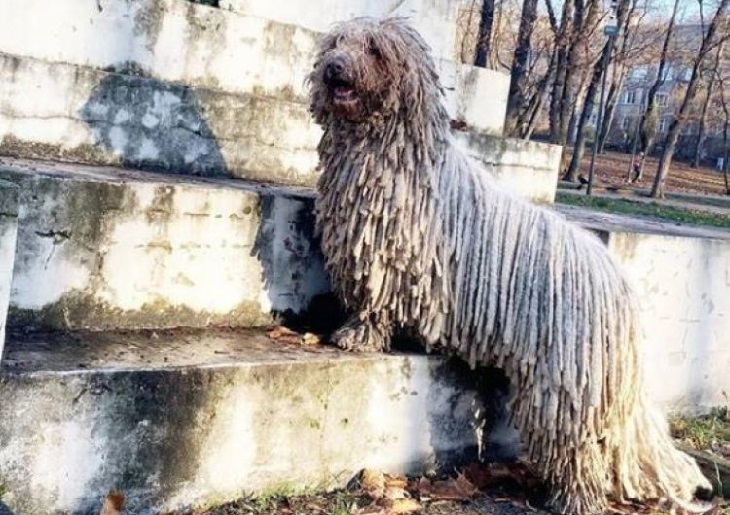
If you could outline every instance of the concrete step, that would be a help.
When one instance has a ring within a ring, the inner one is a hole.
[[[8,324],[13,327],[31,326],[58,329],[93,329],[182,327],[202,327],[210,325],[252,326],[269,323],[277,313],[304,313],[315,296],[330,291],[319,247],[313,236],[313,189],[270,186],[232,179],[194,178],[124,169],[0,157],[0,178],[20,185],[18,245],[11,288]],[[518,174],[535,175],[529,168],[520,169],[513,161],[510,175],[504,173],[500,180],[513,180]],[[515,185],[538,200],[542,191],[527,180]],[[502,152],[504,159],[517,159],[507,151]]]
[[[0,23],[0,53],[55,63],[64,63],[102,71],[142,75],[162,82],[221,92],[307,103],[305,80],[311,69],[320,32],[327,30],[334,21],[347,18],[351,14],[385,14],[385,2],[324,2],[303,4],[299,2],[232,2],[222,9],[193,4],[185,0],[105,0],[101,10],[96,0],[58,0],[50,7],[42,0],[8,4]],[[458,64],[453,60],[455,45],[448,42],[448,52],[434,52],[447,96],[447,105],[453,118],[462,119],[475,128],[493,134],[501,134],[509,86],[509,75]],[[438,43],[455,31],[454,1],[434,4],[418,0],[400,3],[395,12],[412,15],[417,25],[437,51],[441,47]],[[105,43],[89,45],[89,41]]]
[[[316,182],[317,146],[322,131],[313,124],[305,104],[271,98],[191,88],[162,82],[152,79],[0,54],[0,71],[6,79],[0,83],[0,153],[20,157],[106,165],[113,164],[184,174],[207,176],[226,176],[285,184],[313,186]],[[457,132],[469,152],[496,172],[506,185],[535,200],[552,202],[560,158],[559,148],[545,144],[505,139],[482,132]]]
[[[5,337],[5,326],[9,302],[16,246],[18,205],[18,187],[12,183],[0,180],[0,363],[2,360]]]
[[[108,0],[100,7],[96,0],[58,0],[50,8],[41,0],[10,3],[0,22],[0,71],[5,79],[0,84],[0,153],[28,158],[61,159],[90,164],[110,164],[205,176],[225,176],[295,185],[313,185],[316,180],[316,146],[322,131],[310,121],[305,84],[320,33],[280,21],[297,21],[279,15],[285,11],[295,13],[302,9],[241,8],[243,4],[230,5],[236,12],[193,4],[184,0]],[[446,93],[445,101],[451,116],[481,134],[502,135],[510,77],[503,73],[462,65],[442,57],[436,59]],[[420,13],[418,19],[427,22],[434,8],[417,1],[403,3],[400,8]],[[307,7],[307,13],[319,13],[323,20],[340,10],[324,4],[318,8]],[[539,196],[552,199],[553,185]],[[438,9],[453,10],[449,1]],[[354,13],[367,5],[353,4]],[[367,9],[383,10],[384,5],[373,5]]]
[[[329,290],[318,245],[313,238],[312,191],[258,185],[236,180],[189,178],[118,169],[0,158],[0,178],[19,184],[18,244],[10,296],[8,324],[15,327],[78,328],[96,329],[224,325],[249,326],[270,323],[275,312],[303,312],[315,295]]]
[[[69,333],[62,335],[33,335],[9,340],[7,357],[0,374],[0,472],[3,482],[3,503],[15,514],[96,514],[109,489],[121,489],[128,498],[128,513],[142,515],[225,501],[244,494],[343,486],[363,466],[397,473],[417,473],[476,459],[485,422],[485,398],[477,392],[478,378],[459,363],[436,357],[398,354],[362,356],[342,353],[328,347],[305,347],[275,343],[252,331],[207,331],[202,333],[183,331],[148,333]]]
[[[123,165],[176,173],[210,176],[225,176],[295,185],[315,185],[317,159],[316,148],[322,130],[312,122],[306,103],[289,99],[179,85],[152,78],[107,72],[81,66],[50,62],[0,53],[0,72],[4,78],[0,85],[0,154],[41,159],[61,159],[90,164]],[[475,102],[458,104],[454,111],[494,114],[489,123],[499,123],[491,132],[500,133],[505,103],[487,103],[474,91]],[[488,79],[476,72],[464,77],[475,89]],[[489,135],[484,126],[474,125],[474,130]]]
[[[3,7],[3,17],[0,21],[0,52],[55,63],[66,63],[99,70],[143,75],[157,80],[229,93],[252,94],[303,101],[307,98],[304,79],[311,69],[318,33],[299,26],[279,23],[259,17],[247,16],[182,0],[105,0],[100,4],[95,0],[55,0],[51,6],[42,0],[29,0],[25,2],[8,2]]]
[[[500,184],[527,197],[535,202],[550,204],[554,202],[563,147],[539,142],[495,136],[472,130],[455,132],[456,140],[471,157],[482,164],[487,171],[494,174]]]
[[[4,54],[0,54],[0,73],[4,78],[0,85],[0,153],[22,157],[71,160],[82,163],[123,165],[178,173],[208,176],[229,176],[288,184],[311,184],[315,181],[316,147],[322,132],[312,121],[305,104],[288,100],[252,94],[233,94],[209,89],[179,85],[148,78]]]

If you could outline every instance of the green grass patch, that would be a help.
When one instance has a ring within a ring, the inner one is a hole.
[[[675,438],[686,442],[698,450],[713,450],[730,444],[730,407],[726,406],[713,408],[707,415],[696,417],[675,417],[670,422],[672,434]]]
[[[563,192],[557,192],[555,202],[570,205],[584,207],[615,214],[645,217],[666,221],[730,229],[730,216],[704,211],[665,205],[655,202],[648,202],[619,198],[611,198],[572,194]]]

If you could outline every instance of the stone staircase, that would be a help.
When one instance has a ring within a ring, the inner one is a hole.
[[[432,44],[446,89],[450,114],[468,127],[456,137],[500,182],[537,202],[553,202],[560,148],[501,137],[509,78],[505,75],[454,63],[456,1],[319,0],[313,3],[222,0],[218,9],[179,0],[25,0],[5,3],[0,23],[0,347],[5,341],[0,376],[0,514],[95,513],[109,489],[123,489],[132,514],[145,514],[229,500],[245,493],[340,486],[364,466],[396,472],[419,472],[481,457],[510,458],[519,450],[503,414],[504,383],[498,373],[474,374],[458,362],[415,352],[356,357],[325,346],[291,344],[267,338],[264,329],[284,317],[319,333],[337,324],[342,315],[328,296],[329,283],[311,230],[318,132],[307,111],[305,82],[318,34],[339,19],[355,15],[408,14]],[[675,378],[661,401],[694,409],[715,402],[727,380],[722,371],[730,364],[730,242],[682,229],[681,236],[625,233],[568,212],[568,216],[601,232],[648,300],[647,322],[662,327],[648,350],[658,364],[655,383],[669,372]],[[707,360],[701,376],[691,374],[701,358]]]

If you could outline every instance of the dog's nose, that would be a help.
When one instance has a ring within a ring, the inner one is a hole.
[[[333,78],[337,77],[343,73],[344,69],[344,63],[340,60],[333,60],[327,64],[325,71],[325,76],[328,78]]]

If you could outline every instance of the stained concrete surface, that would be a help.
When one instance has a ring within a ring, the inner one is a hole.
[[[302,312],[315,295],[330,290],[318,246],[313,236],[312,194],[295,195],[295,190],[229,180],[204,180],[186,181],[169,176],[104,168],[0,159],[0,176],[20,184],[19,238],[10,299],[10,325],[66,329],[97,329],[225,325],[252,326],[269,323],[277,312]]]
[[[5,326],[8,310],[14,263],[17,237],[18,191],[16,184],[0,180],[0,360],[2,360],[5,337]]]
[[[396,473],[420,474],[435,468],[473,461],[478,455],[487,414],[477,375],[472,373],[460,362],[438,357],[403,354],[356,356],[328,348],[306,349],[271,342],[263,335],[247,331],[225,332],[208,331],[94,335],[78,333],[52,337],[24,334],[13,337],[0,377],[0,474],[4,487],[3,502],[16,513],[52,513],[95,514],[109,489],[120,488],[128,498],[130,513],[144,515],[236,498],[244,492],[261,493],[287,487],[293,489],[342,487],[360,468],[371,467]]]
[[[598,211],[580,207],[562,204],[555,204],[554,209],[563,214],[566,218],[587,228],[599,231],[636,233],[714,239],[730,239],[730,230],[719,228],[672,222],[640,217],[632,217]]]

